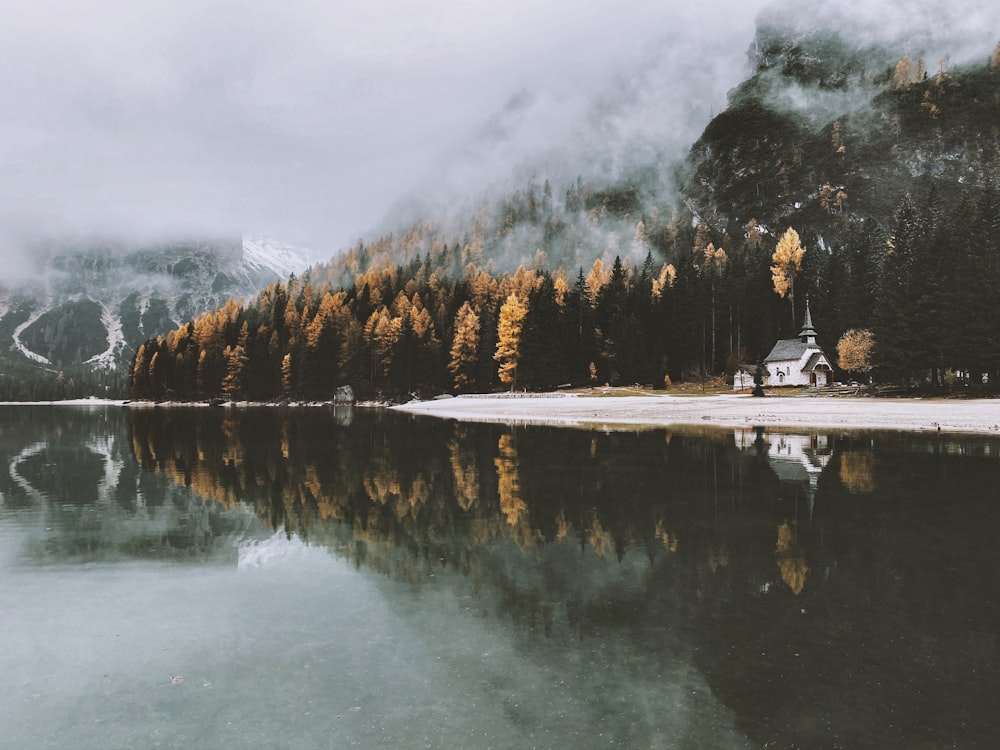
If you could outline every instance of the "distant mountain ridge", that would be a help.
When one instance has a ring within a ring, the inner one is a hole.
[[[0,381],[0,392],[16,398],[17,386],[9,380],[36,377],[43,382],[62,375],[107,382],[109,392],[127,371],[137,346],[147,338],[167,332],[206,311],[222,305],[230,298],[241,299],[251,297],[268,284],[305,271],[311,261],[309,251],[266,238],[248,237],[241,239],[214,241],[186,241],[129,247],[116,245],[43,248],[35,257],[36,269],[30,280],[13,285],[0,285]]]

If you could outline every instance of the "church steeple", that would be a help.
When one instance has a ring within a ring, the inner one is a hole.
[[[817,334],[813,327],[809,306],[809,300],[807,295],[806,304],[803,326],[799,334],[802,343],[807,344],[816,345],[816,340]]]

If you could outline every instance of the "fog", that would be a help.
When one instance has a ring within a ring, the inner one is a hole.
[[[9,0],[0,34],[5,59],[0,88],[5,114],[0,123],[0,256],[4,261],[1,279],[24,267],[24,250],[35,237],[111,234],[138,241],[174,236],[266,235],[314,249],[314,258],[327,257],[370,231],[418,214],[428,206],[453,205],[491,185],[503,186],[531,176],[561,180],[583,173],[612,177],[633,165],[677,159],[748,72],[747,53],[764,0],[683,2],[644,0],[533,3],[523,0],[505,3],[378,0],[345,6],[308,0],[187,2],[104,0],[83,4],[69,0]],[[825,20],[860,34],[914,35],[929,24],[939,31],[946,20],[952,56],[972,54],[999,25],[997,9],[923,4],[884,2],[841,14],[824,6]],[[795,14],[784,9],[776,16],[796,23]]]

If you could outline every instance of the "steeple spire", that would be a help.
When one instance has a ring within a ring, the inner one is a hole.
[[[815,345],[817,334],[813,327],[809,306],[809,299],[807,295],[803,326],[799,334],[802,343]]]

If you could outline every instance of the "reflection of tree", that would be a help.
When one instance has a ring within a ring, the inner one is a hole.
[[[873,477],[874,455],[870,452],[844,450],[839,457],[840,461],[839,470],[840,479],[843,484],[850,492],[858,494],[871,494],[875,488]]]
[[[671,552],[676,552],[678,548],[678,542],[676,536],[672,536],[667,530],[662,519],[656,522],[654,536]]]
[[[789,587],[795,595],[799,595],[805,586],[806,578],[810,570],[805,558],[805,551],[797,544],[795,528],[786,521],[778,526],[775,555],[782,579]]]
[[[592,521],[589,533],[590,542],[594,550],[598,556],[604,557],[609,548],[613,547],[613,540],[610,534],[604,529],[596,515]]]
[[[498,444],[499,455],[494,461],[497,471],[500,508],[510,526],[518,526],[523,517],[527,521],[527,506],[521,496],[521,492],[519,476],[518,456],[513,435],[506,433],[500,436]]]
[[[468,432],[462,425],[456,424],[455,433],[448,442],[449,455],[455,489],[455,498],[462,510],[469,511],[477,501],[480,493],[480,477],[477,463],[475,459],[475,453],[467,448]]]
[[[562,541],[568,538],[569,530],[569,525],[566,519],[564,512],[560,512],[555,519],[555,538],[560,541]]]
[[[728,549],[724,545],[721,549],[710,549],[708,562],[709,568],[713,573],[717,573],[719,569],[728,567],[730,562],[730,558]]]
[[[160,410],[129,414],[134,451],[143,468],[245,503],[270,525],[280,524],[358,565],[417,585],[450,586],[474,599],[473,609],[522,629],[532,637],[641,638],[642,657],[659,675],[663,656],[682,651],[707,679],[714,697],[725,703],[752,745],[830,747],[829,725],[841,729],[843,746],[940,746],[956,735],[952,717],[974,715],[997,691],[995,664],[995,571],[1000,569],[994,488],[999,440],[946,443],[921,437],[839,438],[831,449],[843,472],[842,451],[868,452],[879,502],[859,501],[846,481],[819,481],[815,515],[793,522],[793,503],[766,453],[737,448],[730,433],[678,429],[667,442],[664,433],[598,433],[586,431],[467,425],[361,410],[347,427],[323,410],[283,414],[279,409],[231,412],[224,430],[220,409],[186,415]],[[885,708],[927,719],[924,725],[885,730]],[[900,686],[920,684],[921,696]],[[969,708],[970,696],[988,696]]]

